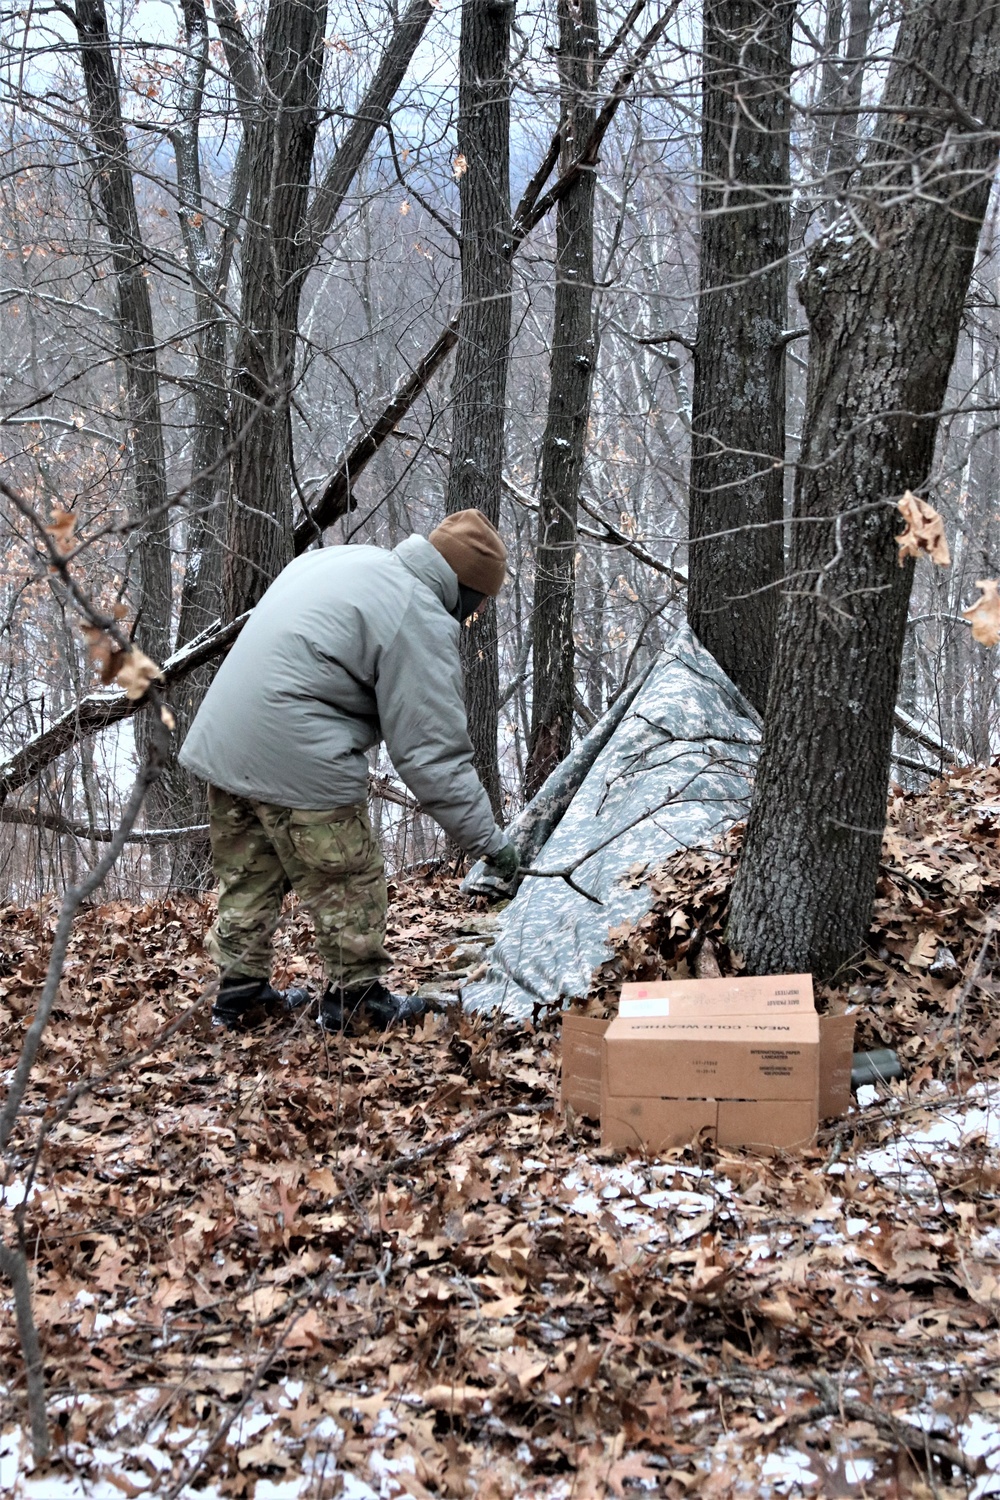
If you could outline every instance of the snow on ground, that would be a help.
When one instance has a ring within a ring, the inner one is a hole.
[[[64,1447],[67,1473],[35,1472],[24,1429],[13,1425],[0,1434],[0,1494],[12,1500],[120,1500],[121,1495],[164,1494],[210,1440],[206,1433],[171,1426],[156,1416],[163,1392],[151,1387],[118,1402],[113,1435],[96,1446],[76,1439]],[[630,1161],[613,1165],[580,1152],[562,1179],[564,1202],[551,1205],[551,1223],[561,1224],[563,1215],[595,1219],[608,1214],[645,1253],[692,1243],[709,1220],[729,1224],[739,1234],[740,1192],[726,1174],[690,1164]],[[1000,1085],[979,1084],[960,1097],[943,1091],[911,1121],[904,1100],[863,1090],[854,1117],[878,1110],[891,1128],[888,1143],[856,1153],[849,1170],[884,1181],[918,1205],[934,1190],[935,1172],[961,1161],[971,1146],[1000,1162]],[[270,1390],[267,1402],[251,1401],[226,1438],[248,1467],[271,1459],[280,1478],[257,1477],[254,1500],[315,1500],[315,1496],[337,1493],[349,1500],[408,1500],[414,1460],[372,1451],[367,1478],[339,1467],[337,1455],[345,1435],[329,1416],[312,1426],[308,1455],[287,1455],[275,1411],[294,1409],[304,1390],[302,1381],[286,1380]],[[818,1472],[810,1456],[791,1444],[755,1452],[730,1432],[695,1458],[706,1477],[726,1467],[739,1475],[728,1494],[761,1497],[823,1495],[831,1460]],[[957,1425],[927,1405],[897,1413],[911,1426],[951,1441],[982,1466],[967,1493],[970,1500],[1000,1495],[1000,1416],[975,1411]],[[839,1214],[841,1199],[832,1191],[826,1198],[826,1216],[812,1219],[814,1244],[838,1247],[846,1262],[856,1261],[854,1242],[860,1234],[879,1232],[868,1220]],[[846,1445],[838,1460],[846,1494],[863,1492],[875,1469],[870,1459],[852,1456]],[[400,1406],[421,1407],[421,1396],[395,1392],[378,1411],[376,1433],[393,1435]],[[77,1423],[101,1402],[94,1396],[52,1400],[51,1416],[72,1412]],[[776,1255],[773,1234],[743,1235],[740,1245],[749,1260]],[[531,1494],[545,1500],[571,1500],[573,1485],[560,1477],[545,1485],[533,1484]],[[1000,1227],[983,1234],[976,1247],[983,1263],[1000,1263]],[[181,1493],[199,1500],[225,1500],[226,1493],[211,1483]],[[831,1160],[824,1171],[832,1189],[848,1169],[844,1161]],[[547,1163],[526,1155],[521,1166],[526,1178],[543,1171]],[[905,1373],[891,1357],[884,1362],[883,1379]],[[983,1342],[984,1355],[996,1359],[996,1333]],[[11,1205],[23,1199],[14,1183],[7,1191]],[[653,1489],[653,1481],[638,1478],[636,1493]],[[849,1386],[842,1391],[850,1399],[858,1394]]]

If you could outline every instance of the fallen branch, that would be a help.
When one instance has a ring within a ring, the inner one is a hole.
[[[109,843],[116,837],[117,829],[98,828],[51,813],[45,813],[38,809],[0,806],[0,823],[11,825],[44,829],[90,842]],[[207,834],[208,824],[149,830],[128,833],[123,841],[127,844],[155,844],[174,841],[198,834]]]
[[[108,843],[116,837],[117,829],[99,828],[35,808],[0,806],[0,824],[39,828],[91,842]],[[208,834],[210,825],[206,823],[173,828],[158,828],[128,833],[125,839],[125,844],[155,845]],[[408,811],[415,813],[420,811],[420,805],[404,791],[394,786],[387,778],[370,775],[369,780],[369,796],[399,806]]]
[[[107,689],[94,692],[81,699],[44,730],[27,741],[16,753],[0,764],[0,804],[4,803],[9,795],[31,781],[57,757],[81,739],[128,718],[142,706],[142,702],[127,698],[123,690]],[[236,639],[249,617],[249,611],[228,624],[212,626],[174,654],[163,664],[158,686],[161,695],[168,695],[171,687],[190,673],[222,653]]]
[[[418,398],[457,341],[460,313],[455,314],[408,376],[396,388],[387,406],[351,448],[340,456],[318,502],[295,527],[296,552],[317,538],[317,534],[354,508],[352,484]],[[638,73],[662,35],[679,6],[679,0],[674,0],[643,38],[618,77],[604,103],[582,152],[560,175],[544,197],[536,196],[558,160],[559,134],[555,135],[514,214],[511,242],[512,257],[528,234],[571,189],[583,173],[594,169],[604,137]],[[624,38],[624,27],[616,35],[615,46]],[[643,7],[633,6],[629,20]]]
[[[896,729],[906,738],[911,740],[928,750],[938,758],[942,766],[946,764],[962,765],[966,759],[956,748],[948,745],[940,738],[936,737],[923,727],[904,710],[897,707],[894,712],[894,721]]]
[[[318,501],[294,527],[294,545],[296,554],[306,549],[324,530],[357,506],[353,496],[353,483],[389,437],[398,423],[409,411],[458,341],[459,314],[455,314],[411,372],[398,383],[388,403],[369,427],[337,460],[333,472]]]
[[[523,1116],[541,1113],[555,1102],[550,1099],[545,1104],[533,1105],[499,1106],[484,1112],[456,1130],[413,1151],[400,1154],[367,1173],[338,1194],[307,1212],[325,1213],[344,1202],[356,1198],[359,1191],[369,1191],[378,1183],[393,1175],[404,1171],[450,1149],[495,1120],[510,1115]],[[272,1314],[268,1321],[279,1321],[279,1314]]]
[[[563,816],[600,753],[618,728],[646,680],[652,667],[652,662],[605,712],[587,734],[553,770],[535,796],[508,826],[507,833],[525,864],[529,866],[544,846]],[[497,879],[487,873],[487,861],[479,860],[462,882],[463,893],[496,895],[498,887]],[[526,871],[524,873],[542,874],[546,872]]]

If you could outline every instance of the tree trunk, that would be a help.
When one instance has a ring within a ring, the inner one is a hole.
[[[200,165],[200,126],[209,43],[205,0],[182,0],[186,53],[179,89],[178,123],[172,134],[176,163],[179,216],[195,310],[197,365],[192,404],[191,473],[184,502],[187,518],[184,574],[174,648],[182,648],[222,615],[222,556],[229,468],[225,455],[227,427],[227,324],[223,309],[228,289],[235,229],[244,208],[248,181],[246,141],[241,142],[234,165],[230,194],[214,247],[210,244]],[[172,827],[200,826],[207,822],[206,787],[178,764],[174,753],[155,790],[168,809],[158,821]],[[212,875],[208,837],[200,835],[176,843],[168,877],[171,888],[198,892]],[[177,726],[174,747],[182,743],[212,679],[211,666],[189,675],[171,699]]]
[[[871,27],[871,0],[849,0],[847,41],[840,82],[833,104],[840,112],[834,115],[827,169],[829,176],[829,219],[836,210],[836,202],[857,162],[859,109],[862,94],[868,38]]]
[[[155,337],[146,268],[147,260],[138,218],[118,86],[103,0],[79,0],[75,13],[94,152],[94,178],[111,247],[119,329],[119,354],[124,372],[135,507],[142,524],[133,537],[138,556],[139,590],[136,637],[143,650],[159,662],[168,654],[171,607],[171,572],[169,522]]]
[[[507,379],[511,330],[512,242],[509,166],[510,97],[509,46],[514,7],[510,0],[463,0],[459,57],[458,154],[466,166],[460,177],[462,302],[452,394],[453,428],[445,511],[479,508],[494,525],[499,525]],[[475,765],[498,819],[503,811],[497,752],[499,685],[496,609],[492,601],[463,636],[466,693]]]
[[[574,610],[578,496],[583,470],[596,347],[593,311],[593,270],[595,170],[583,174],[557,206],[556,277],[548,411],[542,447],[532,638],[533,665],[531,736],[525,778],[527,796],[532,797],[571,747],[574,698]],[[595,122],[594,83],[598,38],[597,0],[559,0],[562,166],[565,171],[588,141]]]
[[[261,99],[249,135],[249,203],[243,248],[241,322],[235,357],[230,417],[234,450],[223,581],[226,615],[232,619],[255,603],[293,555],[291,483],[290,397],[293,386],[299,303],[309,259],[305,233],[307,202],[317,124],[317,100],[322,69],[326,8],[322,0],[271,0],[264,28]]]
[[[743,856],[732,896],[729,938],[752,972],[807,971],[827,978],[862,947],[868,930],[884,826],[894,713],[912,567],[897,564],[895,503],[906,488],[918,490],[926,481],[996,157],[995,132],[1000,125],[1000,9],[972,0],[933,0],[911,7],[900,27],[885,90],[879,130],[853,195],[860,226],[836,230],[813,250],[801,292],[810,325],[810,362],[789,571],[793,584],[782,600],[763,747]]]
[[[763,711],[770,674],[782,563],[783,465],[785,443],[784,326],[787,313],[787,257],[789,241],[789,87],[793,6],[789,0],[704,0],[700,283],[693,391],[688,619],[697,636],[756,708]]]

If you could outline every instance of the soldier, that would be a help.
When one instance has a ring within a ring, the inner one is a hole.
[[[393,996],[382,983],[387,897],[383,861],[368,820],[366,752],[383,738],[396,770],[421,805],[470,856],[485,856],[506,880],[518,869],[518,853],[496,821],[472,763],[460,664],[460,624],[500,591],[505,578],[506,550],[493,525],[476,509],[448,516],[428,537],[412,535],[391,551],[371,546],[338,546],[305,553],[286,567],[262,597],[212,683],[181,750],[180,763],[209,783],[210,836],[219,891],[218,916],[205,945],[222,973],[212,1019],[227,1028],[246,1028],[308,999],[303,991],[278,992],[270,986],[271,944],[285,893],[292,887],[312,916],[327,981],[319,1016],[325,1029],[345,1029],[360,1012],[379,1028],[423,1013],[420,998]]]

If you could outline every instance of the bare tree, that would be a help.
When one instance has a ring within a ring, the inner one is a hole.
[[[458,175],[461,211],[461,258],[462,302],[452,392],[453,420],[451,454],[445,502],[448,513],[478,507],[495,526],[500,522],[507,379],[510,354],[512,259],[513,249],[509,176],[510,96],[509,53],[513,0],[463,0],[459,57]],[[499,680],[496,609],[492,601],[463,637],[466,692],[475,764],[498,818],[503,814],[497,751]]]
[[[292,556],[292,511],[290,398],[294,383],[299,304],[309,260],[305,232],[322,68],[326,10],[324,0],[270,0],[264,32],[261,95],[250,129],[248,227],[243,247],[240,328],[236,347],[230,415],[234,439],[233,474],[223,575],[227,618],[234,618],[254,604]]]
[[[548,411],[542,446],[532,634],[533,675],[530,743],[525,775],[525,792],[531,797],[569,751],[572,739],[575,683],[574,616],[578,497],[584,468],[592,381],[597,355],[593,306],[595,169],[581,176],[557,206],[555,288]],[[598,24],[596,0],[559,0],[559,65],[561,100],[561,167],[566,171],[590,137],[596,116],[593,90],[597,68]]]
[[[785,436],[784,328],[787,311],[787,260],[789,244],[789,136],[791,120],[790,81],[793,4],[788,0],[707,0],[704,7],[699,302],[695,344],[692,426],[688,619],[701,640],[759,711],[766,703],[777,608],[776,584],[782,573],[782,518]]]
[[[150,655],[160,661],[168,651],[172,592],[166,478],[155,335],[147,273],[148,258],[139,221],[117,77],[112,57],[104,0],[80,0],[73,12],[89,109],[93,156],[93,179],[109,241],[116,293],[120,357],[125,378],[129,430],[134,462],[132,482],[139,525],[134,546],[140,582],[137,604],[137,637]]]
[[[730,938],[753,973],[810,970],[827,977],[860,948],[868,929],[884,824],[895,705],[913,564],[898,566],[896,501],[906,489],[919,490],[927,479],[996,160],[1000,110],[1000,69],[977,64],[1000,49],[1000,8],[971,0],[933,0],[910,7],[901,23],[878,117],[880,124],[852,194],[853,213],[813,249],[801,291],[810,325],[810,365],[787,583],[782,601],[761,763],[731,910]]]

